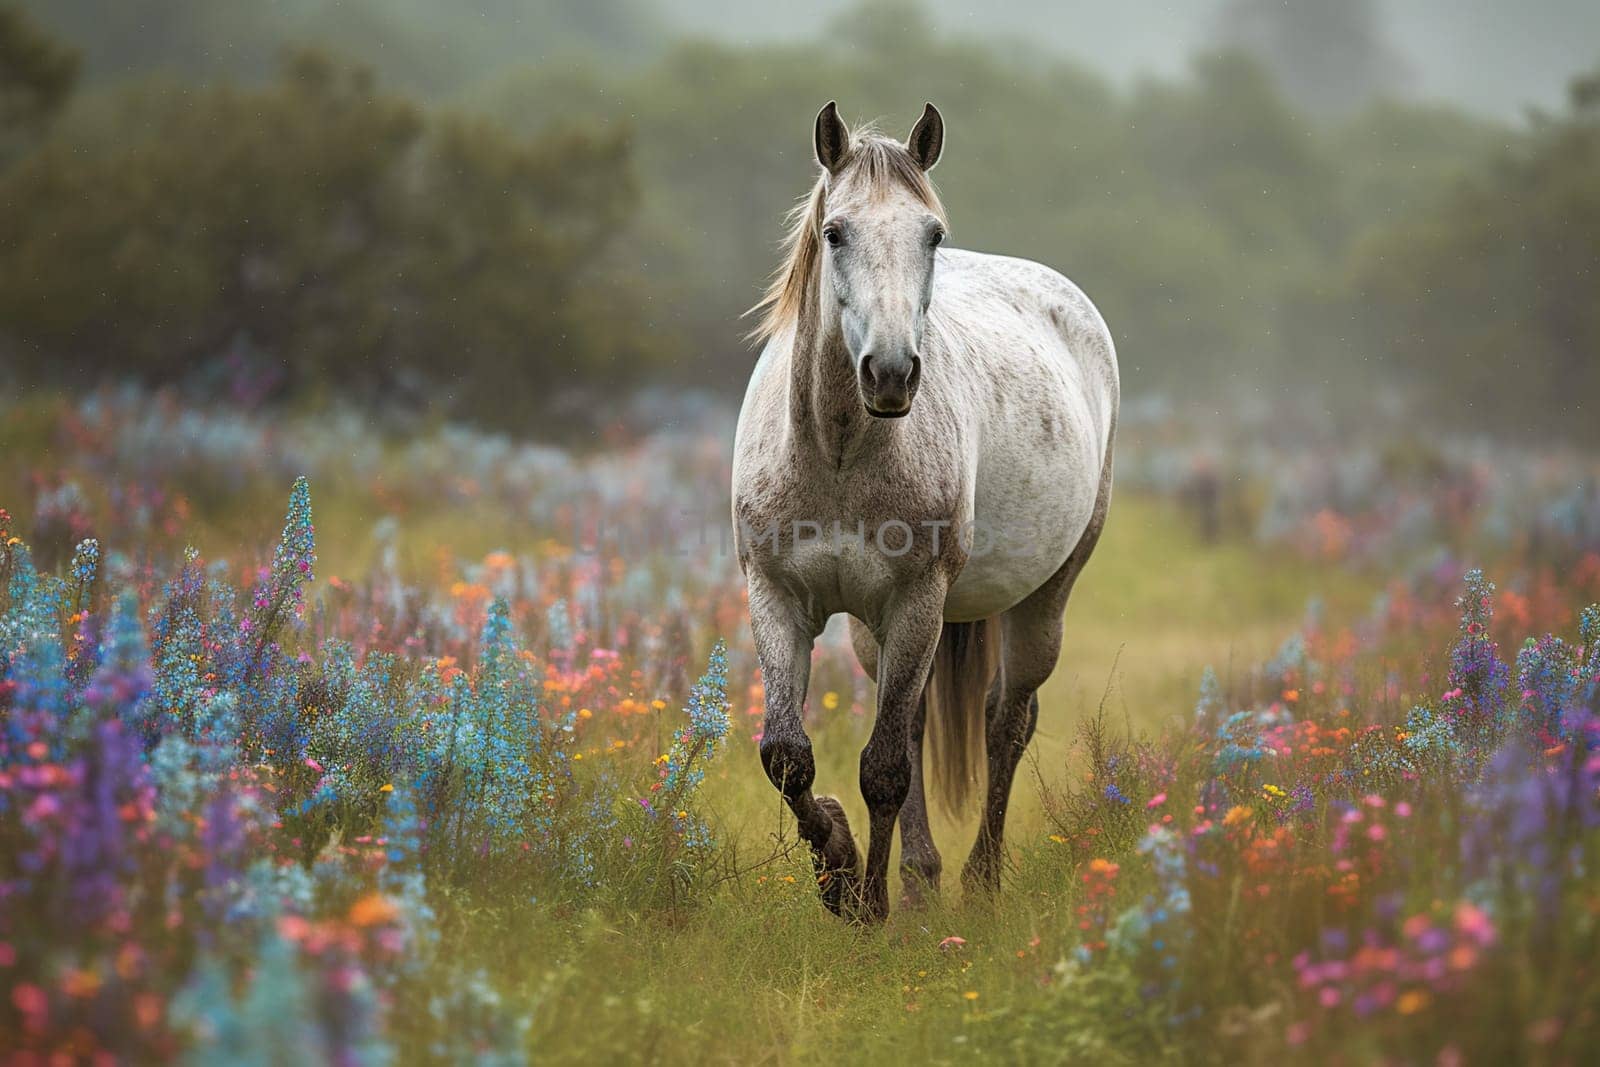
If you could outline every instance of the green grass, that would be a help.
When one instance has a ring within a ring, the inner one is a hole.
[[[1069,606],[1062,664],[1041,695],[1041,722],[1029,769],[1019,776],[1008,833],[1013,862],[998,904],[962,899],[958,873],[975,831],[975,814],[958,821],[936,813],[935,833],[945,857],[946,883],[941,901],[919,912],[897,911],[883,929],[854,929],[826,914],[817,901],[807,854],[795,846],[792,824],[743,733],[708,779],[705,797],[715,825],[729,846],[728,873],[704,903],[677,916],[555,916],[531,907],[456,917],[459,952],[478,957],[528,999],[539,1051],[554,1059],[612,1058],[750,1063],[955,1061],[980,1050],[1004,1061],[1114,1061],[1133,1047],[1157,1055],[1136,990],[1114,988],[1109,973],[1062,979],[1056,969],[1075,942],[1076,883],[1069,851],[1049,841],[1037,783],[1059,784],[1072,773],[1076,727],[1105,700],[1108,718],[1120,729],[1153,731],[1170,718],[1188,716],[1203,667],[1244,668],[1269,656],[1302,619],[1309,598],[1321,595],[1330,621],[1348,620],[1366,608],[1375,589],[1354,579],[1238,544],[1203,545],[1174,508],[1132,495],[1119,501],[1100,547]],[[866,824],[854,764],[871,725],[868,716],[821,715],[813,730],[820,790],[839,794],[859,834]],[[967,940],[961,948],[938,947],[950,935]]]

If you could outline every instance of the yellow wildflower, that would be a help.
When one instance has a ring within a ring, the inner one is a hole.
[[[1410,990],[1402,995],[1396,1000],[1396,1009],[1399,1014],[1406,1015],[1415,1014],[1428,1006],[1431,998],[1425,990]]]

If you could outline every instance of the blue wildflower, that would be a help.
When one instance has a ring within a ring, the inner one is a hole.
[[[1521,709],[1529,726],[1552,737],[1560,735],[1564,716],[1574,704],[1580,684],[1580,670],[1576,652],[1559,637],[1545,635],[1537,640],[1530,638],[1519,652],[1516,660],[1518,685],[1522,694]]]
[[[1225,702],[1217,675],[1213,667],[1207,665],[1203,671],[1195,711],[1195,720],[1202,729],[1208,729],[1225,712]]]
[[[74,592],[74,602],[76,607],[81,609],[93,585],[98,572],[101,552],[99,542],[95,539],[90,538],[80,541],[73,554],[70,565],[70,578]]]
[[[1509,667],[1498,657],[1498,647],[1489,632],[1493,616],[1494,584],[1486,579],[1481,570],[1472,570],[1465,577],[1466,590],[1456,603],[1461,610],[1460,637],[1452,652],[1449,679],[1451,687],[1444,700],[1444,708],[1460,722],[1480,748],[1486,748],[1499,734],[1505,724],[1506,713],[1505,688],[1509,680]]]
[[[204,675],[206,671],[205,627],[201,615],[202,580],[197,551],[191,547],[185,550],[184,561],[179,576],[167,585],[165,603],[153,626],[152,652],[155,666],[152,697],[165,729],[175,725],[189,737],[193,737],[195,712],[205,693]]]
[[[687,811],[688,800],[704,778],[704,763],[713,758],[729,727],[728,716],[726,646],[720,639],[712,650],[706,671],[692,688],[685,712],[690,722],[676,734],[663,768],[658,797],[652,808],[673,821],[675,828],[693,845],[710,844],[709,828]]]
[[[136,598],[126,592],[114,602],[108,621],[100,636],[97,670],[91,677],[82,697],[84,705],[102,718],[121,717],[143,742],[146,748],[153,747],[159,735],[159,726],[149,715],[148,699],[153,683],[149,650],[141,622]]]
[[[1456,734],[1454,721],[1448,717],[1439,715],[1428,706],[1415,706],[1407,715],[1403,745],[1410,759],[1418,765],[1446,769],[1452,768],[1463,751]]]

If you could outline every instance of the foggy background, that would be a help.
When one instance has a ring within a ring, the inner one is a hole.
[[[930,99],[942,108],[950,131],[937,178],[960,246],[1038,258],[1070,275],[1100,305],[1117,337],[1129,402],[1160,400],[1200,413],[1315,408],[1359,426],[1376,417],[1513,435],[1594,441],[1600,363],[1600,5],[1582,0],[1256,0],[969,3],[950,0],[754,5],[722,0],[30,0],[0,4],[0,389],[73,391],[126,379],[250,405],[369,404],[386,413],[434,414],[549,437],[579,437],[638,396],[739,395],[752,359],[741,318],[774,265],[782,212],[812,184],[811,118],[832,97],[851,123],[874,118],[901,134]]]

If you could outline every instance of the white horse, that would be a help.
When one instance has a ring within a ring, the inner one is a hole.
[[[850,133],[831,101],[816,118],[814,141],[822,175],[794,213],[785,262],[760,305],[763,351],[748,387],[737,430],[733,475],[735,541],[748,584],[752,629],[765,687],[763,766],[790,806],[813,853],[824,901],[834,912],[876,922],[887,915],[889,846],[899,819],[907,901],[936,890],[941,863],[930,836],[922,777],[923,720],[929,721],[936,777],[958,803],[975,778],[980,746],[988,753],[983,825],[963,875],[969,890],[998,890],[1005,813],[1015,769],[1038,721],[1037,690],[1058,662],[1065,602],[1104,525],[1111,493],[1113,441],[1121,389],[1112,339],[1099,313],[1079,289],[1059,274],[1034,262],[945,248],[944,212],[926,174],[939,159],[944,133],[941,114],[929,103],[905,145],[870,131]],[[860,785],[871,818],[865,875],[842,808],[831,796],[813,796],[814,762],[803,719],[812,647],[831,615],[849,613],[857,655],[877,680],[877,719],[861,758]]]

